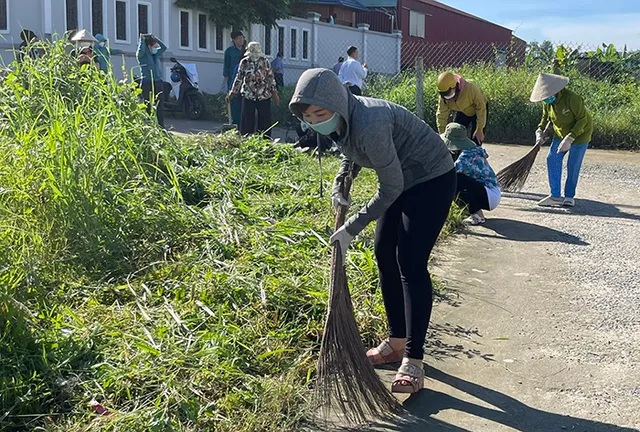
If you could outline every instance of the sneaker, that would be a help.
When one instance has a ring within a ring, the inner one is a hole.
[[[550,207],[559,206],[563,205],[564,202],[562,198],[558,197],[549,196],[545,198],[538,202],[538,205],[544,207]]]
[[[574,198],[566,197],[564,200],[562,205],[566,207],[573,207],[575,206],[575,202]]]
[[[478,225],[482,224],[486,222],[486,220],[482,214],[481,212],[478,212],[473,214],[464,221],[466,224],[475,226]]]

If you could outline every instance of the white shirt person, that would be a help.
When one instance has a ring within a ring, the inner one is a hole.
[[[361,64],[358,60],[358,49],[352,45],[347,51],[349,57],[342,65],[338,74],[342,83],[347,86],[354,95],[361,95],[361,91],[364,86],[364,79],[366,78],[368,71],[366,64]]]

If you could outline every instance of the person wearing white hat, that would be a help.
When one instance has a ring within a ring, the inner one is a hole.
[[[553,74],[541,73],[538,77],[530,97],[531,102],[544,102],[542,119],[536,132],[536,138],[540,140],[544,128],[548,121],[552,121],[555,134],[547,158],[548,176],[551,194],[539,202],[540,207],[561,206],[573,207],[575,203],[575,194],[582,163],[593,133],[593,118],[586,108],[583,98],[566,87],[569,82],[569,78]],[[567,167],[568,174],[564,190],[564,200],[561,193],[562,163],[567,152],[569,154]]]

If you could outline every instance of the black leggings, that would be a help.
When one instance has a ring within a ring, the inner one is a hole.
[[[477,127],[477,115],[472,116],[468,116],[462,112],[456,112],[453,122],[460,124],[468,128],[471,126],[472,136],[475,131]],[[486,132],[489,119],[489,105],[487,102],[486,107],[486,124],[483,132],[486,136]],[[471,139],[478,145],[483,145],[474,137]]]
[[[487,192],[483,184],[461,173],[457,173],[457,186],[458,202],[468,207],[468,211],[472,214],[477,212],[482,209],[490,210]]]
[[[241,111],[242,111],[240,127],[240,131],[241,135],[245,135],[252,134],[256,132],[259,134],[264,133],[268,136],[271,136],[271,132],[270,127],[272,126],[271,119],[271,99],[257,101],[244,98],[243,97]],[[256,110],[257,112],[257,129],[256,126]]]
[[[422,359],[424,343],[432,309],[433,289],[427,266],[430,255],[448,215],[456,190],[456,173],[453,169],[447,173],[436,178],[419,184],[404,192],[389,208],[377,222],[375,237],[375,254],[378,262],[380,282],[389,326],[389,336],[395,338],[407,338],[405,356],[415,359]]]

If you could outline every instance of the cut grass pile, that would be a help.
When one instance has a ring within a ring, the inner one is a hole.
[[[296,430],[306,415],[326,306],[330,255],[327,239],[334,215],[327,197],[320,198],[317,160],[294,152],[290,147],[255,139],[243,141],[229,135],[175,140],[157,129],[136,97],[136,88],[104,78],[97,70],[79,69],[60,43],[46,46],[47,56],[37,62],[29,59],[0,81],[0,429],[10,431],[241,431]],[[352,246],[348,271],[359,324],[367,344],[375,342],[386,331],[369,228]],[[361,206],[376,190],[376,178],[366,171],[355,182],[354,207]],[[323,183],[327,191],[339,161],[327,158]],[[112,413],[100,418],[90,406],[96,400]],[[459,222],[459,212],[453,209],[448,232]]]

